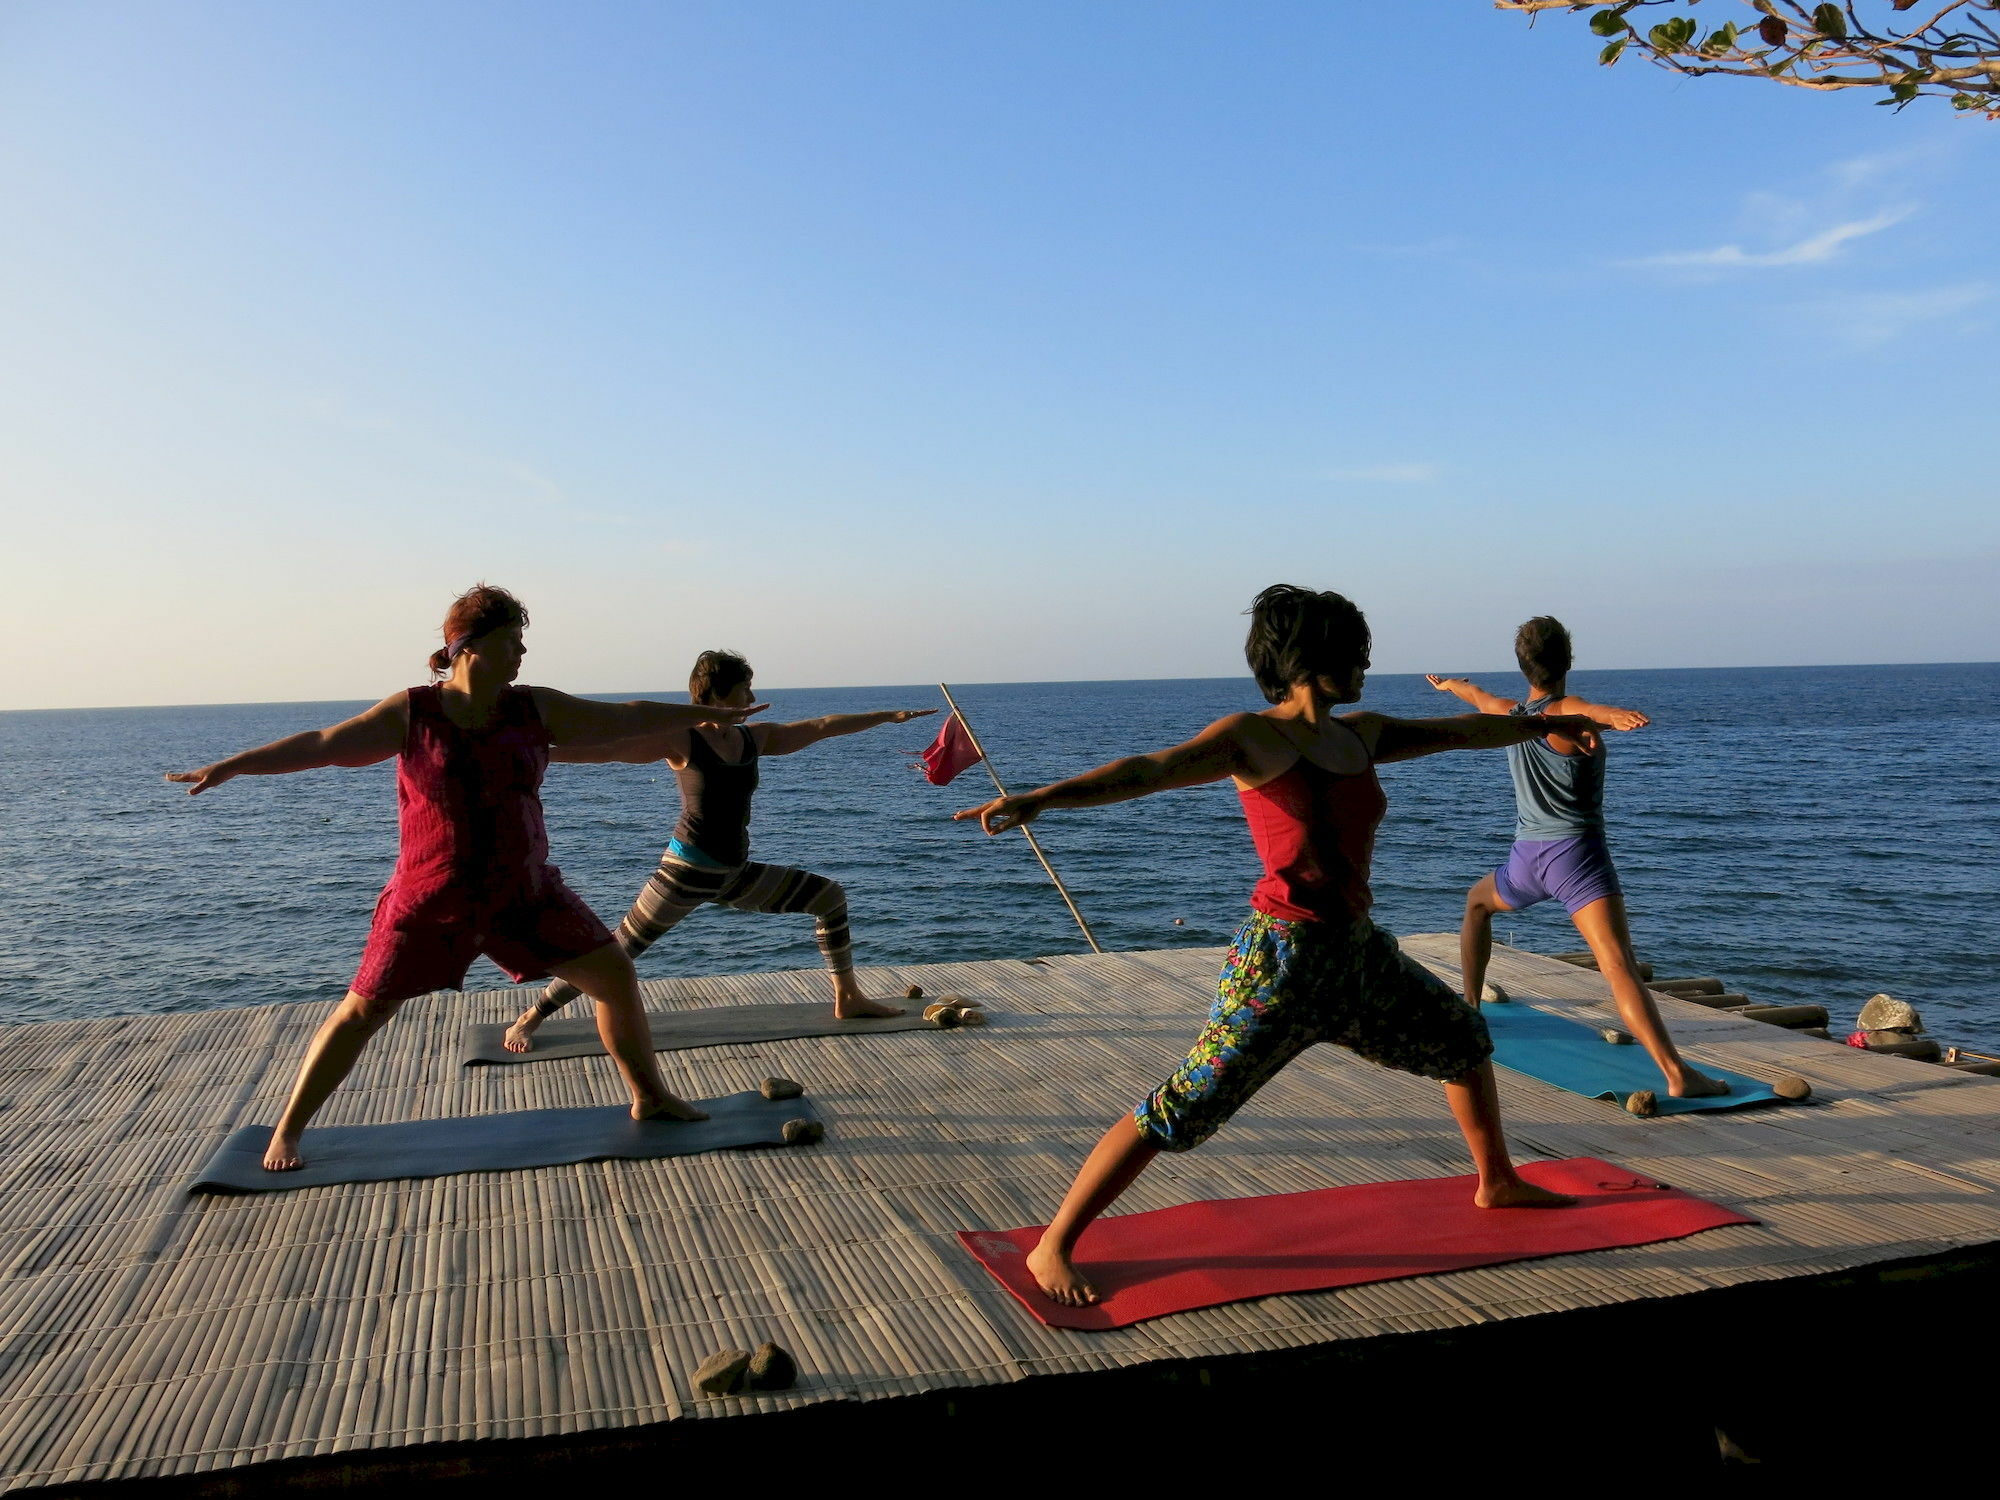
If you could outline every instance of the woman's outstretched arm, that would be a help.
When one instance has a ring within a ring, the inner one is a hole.
[[[1572,695],[1565,698],[1559,706],[1564,713],[1581,715],[1619,731],[1627,731],[1647,726],[1651,720],[1644,712],[1615,706],[1595,703]]]
[[[954,814],[955,820],[977,819],[989,835],[1029,823],[1042,812],[1055,808],[1093,807],[1139,798],[1156,792],[1211,783],[1255,771],[1245,738],[1249,722],[1257,721],[1255,715],[1239,714],[1217,721],[1191,740],[1170,748],[1114,761],[1070,779],[1021,794],[1001,798]]]
[[[1487,692],[1469,679],[1445,676],[1438,674],[1426,674],[1427,681],[1435,688],[1457,697],[1482,714],[1507,714],[1517,706],[1515,701]]]
[[[742,709],[639,700],[616,705],[582,699],[546,687],[531,687],[536,703],[553,745],[578,750],[689,728],[702,722],[731,726],[769,706],[758,703]]]
[[[1586,753],[1594,753],[1600,746],[1599,732],[1611,727],[1581,715],[1539,715],[1511,716],[1472,714],[1448,718],[1411,720],[1370,713],[1347,715],[1347,720],[1371,747],[1377,762],[1401,761],[1450,750],[1502,748],[1551,735],[1567,740]]]
[[[937,708],[915,710],[902,709],[827,716],[801,721],[753,726],[761,755],[778,756],[794,753],[826,739],[862,732],[884,724],[908,722],[913,719],[937,714]]]
[[[303,732],[255,749],[243,751],[198,770],[166,773],[165,781],[188,784],[190,795],[196,795],[239,775],[269,775],[329,767],[360,767],[387,760],[400,752],[407,728],[407,698],[399,691],[363,713],[332,727]]]

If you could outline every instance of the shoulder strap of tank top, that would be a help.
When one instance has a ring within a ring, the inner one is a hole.
[[[1374,750],[1354,726],[1343,716],[1335,716],[1335,721],[1340,723],[1356,740],[1362,748],[1368,769],[1372,769],[1376,758]],[[1343,774],[1329,772],[1336,775]]]
[[[546,728],[532,689],[525,686],[511,685],[505,689],[508,718],[546,734]]]
[[[443,718],[440,688],[435,682],[408,688],[406,695],[406,705],[410,719],[413,723],[419,716]]]
[[[751,725],[739,723],[737,727],[743,738],[743,753],[738,764],[748,764],[754,762],[759,758],[760,753],[756,737]]]

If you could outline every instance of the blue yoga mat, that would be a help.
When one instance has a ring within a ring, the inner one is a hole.
[[[572,1107],[365,1125],[314,1127],[303,1137],[304,1168],[286,1172],[267,1172],[260,1163],[270,1135],[270,1125],[242,1126],[223,1141],[188,1190],[200,1194],[272,1192],[327,1185],[511,1170],[612,1159],[647,1160],[719,1150],[780,1146],[788,1119],[818,1119],[810,1100],[800,1097],[771,1101],[754,1091],[694,1102],[711,1117],[698,1123],[667,1120],[633,1121],[625,1106]]]
[[[1670,1098],[1657,1067],[1642,1046],[1605,1043],[1596,1028],[1514,1001],[1484,1004],[1481,1008],[1494,1040],[1494,1063],[1583,1096],[1623,1101],[1630,1093],[1654,1090],[1660,1115],[1726,1109],[1777,1101],[1779,1096],[1764,1082],[1701,1063],[1701,1071],[1728,1081],[1732,1091],[1726,1095],[1692,1098]]]

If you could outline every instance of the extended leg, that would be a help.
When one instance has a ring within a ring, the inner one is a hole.
[[[1480,1006],[1492,944],[1491,922],[1495,912],[1511,910],[1499,895],[1495,878],[1491,873],[1478,882],[1467,895],[1460,936],[1460,948],[1463,991],[1466,1001],[1475,1007]]]
[[[1161,1149],[1145,1136],[1130,1113],[1115,1121],[1086,1158],[1055,1216],[1028,1258],[1027,1266],[1049,1299],[1062,1305],[1079,1306],[1098,1301],[1098,1289],[1075,1269],[1071,1257],[1077,1240],[1085,1228],[1115,1202],[1151,1162]]]
[[[718,903],[742,910],[776,913],[808,913],[815,917],[817,942],[832,979],[835,1015],[842,1019],[900,1015],[904,1008],[868,999],[853,972],[848,913],[844,889],[834,880],[800,869],[752,862],[744,867],[717,898]]]
[[[392,1018],[402,1001],[376,1002],[350,990],[319,1028],[307,1050],[284,1113],[274,1131],[262,1165],[269,1171],[295,1170],[303,1165],[298,1143],[312,1117],[349,1072],[369,1040]]]
[[[1624,904],[1621,895],[1611,895],[1589,903],[1573,914],[1573,922],[1585,940],[1607,982],[1624,1025],[1645,1048],[1663,1074],[1672,1097],[1698,1097],[1729,1093],[1728,1083],[1700,1072],[1681,1058],[1658,1013],[1657,1007],[1638,977],[1638,966],[1632,947]]]
[[[615,943],[609,943],[582,957],[556,967],[554,973],[596,1001],[598,1031],[606,1052],[613,1057],[631,1093],[633,1118],[640,1120],[661,1116],[684,1120],[700,1120],[708,1117],[667,1090],[659,1070],[650,1029],[643,1009],[631,960]]]
[[[1089,1154],[1027,1263],[1046,1295],[1065,1306],[1098,1301],[1098,1289],[1077,1271],[1071,1259],[1078,1239],[1093,1220],[1114,1203],[1162,1149],[1189,1150],[1208,1138],[1291,1059],[1319,1038],[1311,1023],[1311,1006],[1298,996],[1288,973],[1291,925],[1257,914],[1243,927],[1225,962],[1208,1020],[1180,1067],[1133,1112],[1112,1125]]]
[[[1472,1156],[1479,1179],[1475,1201],[1482,1208],[1534,1207],[1561,1207],[1574,1203],[1573,1198],[1535,1186],[1519,1176],[1512,1163],[1505,1142],[1492,1066],[1489,1062],[1445,1084],[1448,1102]]]
[[[616,943],[629,960],[645,952],[697,907],[715,898],[730,872],[705,870],[676,861],[663,861],[642,889],[615,934]],[[524,1053],[532,1049],[532,1037],[540,1024],[584,991],[557,977],[506,1032],[502,1043],[508,1050]]]

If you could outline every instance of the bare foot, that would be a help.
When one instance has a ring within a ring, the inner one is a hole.
[[[667,1094],[657,1101],[647,1105],[633,1104],[631,1112],[632,1118],[637,1121],[653,1119],[667,1119],[693,1122],[709,1119],[709,1115],[671,1094]]]
[[[1045,1238],[1027,1258],[1026,1265],[1045,1295],[1053,1302],[1066,1306],[1085,1306],[1099,1301],[1098,1289],[1074,1267],[1068,1256],[1050,1246]]]
[[[1475,1196],[1476,1205],[1483,1208],[1557,1208],[1573,1205],[1576,1201],[1573,1197],[1544,1189],[1517,1176],[1489,1185],[1482,1185]]]
[[[1678,1098],[1705,1097],[1725,1095],[1731,1092],[1729,1083],[1725,1080],[1708,1076],[1689,1066],[1678,1081],[1670,1081],[1669,1095]]]
[[[531,1009],[522,1014],[506,1031],[503,1038],[503,1047],[511,1052],[526,1053],[532,1049],[534,1033],[541,1023],[541,1018]]]
[[[857,990],[845,993],[837,992],[834,1003],[834,1012],[837,1019],[884,1018],[903,1014],[905,1008],[868,999]]]
[[[287,1136],[274,1131],[262,1163],[263,1169],[274,1172],[298,1170],[305,1164],[299,1153],[299,1137]]]

